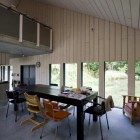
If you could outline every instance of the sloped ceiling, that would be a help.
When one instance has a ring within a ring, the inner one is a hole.
[[[78,11],[78,12],[87,14],[93,16],[103,19],[118,23],[123,25],[135,28],[140,29],[140,0],[34,0],[42,3],[45,4],[53,5],[59,7],[69,9],[74,11]],[[23,0],[0,0],[0,3],[2,3],[8,6],[12,6],[14,8],[18,7],[22,3],[21,1]]]
[[[90,15],[103,19],[104,19],[121,24],[126,26],[133,27],[139,29],[140,29],[140,0],[36,0],[36,1],[52,5],[56,5],[55,6],[69,9]]]

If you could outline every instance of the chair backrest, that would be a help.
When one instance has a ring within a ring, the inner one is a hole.
[[[106,111],[111,111],[111,108],[115,107],[114,106],[114,102],[112,96],[111,95],[109,96],[105,99],[105,107]]]
[[[135,101],[137,101],[137,97],[135,96],[128,96],[128,102]]]
[[[37,113],[42,112],[43,114],[43,109],[40,103],[39,99],[37,95],[29,95],[28,93],[24,93],[24,94],[26,101],[26,102],[28,106],[28,110],[33,113]]]
[[[47,117],[49,117],[49,118],[54,120],[55,116],[55,112],[54,114],[55,110],[59,111],[58,103],[53,101],[48,101],[50,100],[43,99],[43,101],[44,107],[47,112],[46,113]]]
[[[18,92],[14,91],[10,91],[6,90],[6,94],[8,99],[17,99],[19,95]]]

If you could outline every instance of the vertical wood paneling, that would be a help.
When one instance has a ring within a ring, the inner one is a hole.
[[[55,12],[55,27],[56,31],[55,29],[56,33],[55,36],[56,34],[55,39],[55,47],[53,59],[53,60],[56,64],[58,59],[59,61],[59,52],[60,48],[59,50],[60,46],[60,41],[59,37],[60,39],[59,31],[60,27],[59,29],[59,21],[58,23],[59,19],[60,15],[59,16],[60,12],[59,14],[59,8],[57,8]]]
[[[70,60],[70,11],[68,9],[67,14],[67,22],[66,20],[67,24],[66,22],[67,26],[67,30],[66,35],[67,44],[66,42],[67,46],[66,44],[67,48],[66,51],[67,49],[67,54],[66,61],[69,62]],[[61,46],[60,45],[60,47],[61,47]]]
[[[95,40],[94,44],[95,42],[94,47],[94,61],[98,62],[99,58],[98,59],[99,50],[98,46],[99,42],[98,37],[99,37],[98,32],[98,20],[100,19],[96,18],[95,19],[94,21],[96,22],[94,24],[95,26],[94,34]]]
[[[73,39],[74,41],[73,37],[74,39],[73,32],[74,34],[73,27],[73,19],[74,21],[73,16],[73,12],[71,10],[70,15],[70,26],[71,24],[70,29],[70,53],[69,51],[70,55],[70,62],[73,62],[73,46],[74,42]]]
[[[6,54],[6,65],[9,65],[9,61],[10,59],[9,54]]]
[[[81,61],[84,62],[85,58],[85,48],[84,50],[85,46],[85,26],[86,24],[85,19],[85,15],[83,13],[82,18],[82,28],[81,39],[82,37],[81,43],[82,41],[82,47],[81,45],[82,49],[81,56]]]
[[[61,63],[63,62],[63,58],[62,60],[63,57],[61,57],[62,55],[63,56],[64,51],[63,46],[64,48],[64,41],[63,43],[64,37],[64,33],[62,32],[64,32],[63,28],[64,24],[64,20],[63,9],[61,9],[60,23],[60,43],[61,41],[60,45],[59,49],[60,49],[60,57],[59,61]]]
[[[10,57],[9,59],[9,54],[5,53],[0,53],[0,65],[9,65],[9,61]]]
[[[78,24],[77,22],[78,26],[77,39],[77,62],[81,62],[81,58],[80,60],[81,56],[81,30],[82,28],[81,23],[82,19],[81,21],[82,17],[82,14],[79,14],[78,17]]]
[[[46,84],[49,85],[49,67],[50,59],[49,55],[46,55],[46,59],[45,64],[46,62],[46,67],[45,72],[46,70]]]
[[[6,62],[6,60],[5,53],[0,54],[2,55],[1,60],[2,58],[2,64],[3,66]]]
[[[57,13],[58,11],[57,16],[57,21],[59,21],[57,24],[57,37],[56,35],[57,41],[57,45],[55,59],[56,64],[57,63],[61,62],[59,61],[61,56],[60,53],[61,55],[61,46],[60,33],[60,16],[61,18],[60,8],[58,8],[58,9]]]
[[[110,25],[108,21],[105,21],[105,45],[104,43],[105,51],[105,61],[109,61],[110,57],[110,26],[108,25]]]
[[[73,47],[74,47],[73,51],[74,57],[73,56],[74,60],[72,61],[76,62],[77,54],[76,50],[77,52],[77,27],[78,29],[77,20],[77,13],[74,13],[74,28],[73,26],[74,32],[74,42]]]
[[[130,28],[128,28],[128,76],[129,74],[128,79],[128,95],[135,95],[135,73],[134,75],[135,69],[135,56],[134,58],[135,54],[135,50],[134,52],[135,47],[134,44],[135,46],[134,40],[135,36],[134,35],[134,29]]]
[[[115,45],[116,41],[115,38],[116,40],[115,33],[115,24],[111,22],[110,23],[110,61],[115,61],[115,59],[116,55],[117,55],[115,51],[116,51],[116,43]]]
[[[132,21],[131,20],[132,16],[131,13],[132,15],[131,11],[131,7],[130,2],[132,1],[128,0],[121,0],[122,2],[123,12],[124,10],[125,21],[128,27],[129,25],[131,28],[132,22],[131,24]]]
[[[128,39],[128,35],[127,31],[128,31],[126,26],[122,26],[122,52],[121,50],[122,54],[122,60],[125,60],[126,61],[128,57],[126,56],[128,56],[127,52],[128,48],[127,47],[128,41],[127,43]]]
[[[121,51],[121,43],[122,45],[121,40],[122,37],[121,34],[122,36],[121,31],[121,25],[120,24],[116,24],[116,59],[117,61],[121,61],[122,52]]]
[[[94,58],[94,52],[93,54],[94,50],[94,29],[95,31],[94,26],[94,18],[90,16],[90,29],[89,40],[90,42],[89,41],[90,53],[89,55],[90,57],[89,61],[92,62]]]
[[[99,20],[99,62],[102,61],[104,61],[104,21],[100,19]]]
[[[85,26],[86,30],[85,35],[86,33],[85,40],[85,61],[87,61],[88,62],[90,57],[88,56],[90,55],[89,50],[90,52],[89,47],[89,26],[90,28],[89,23],[89,17],[90,16],[86,15],[86,28]]]
[[[63,48],[64,52],[63,50],[63,55],[61,56],[64,56],[63,59],[64,62],[66,62],[67,53],[66,50],[66,33],[67,29],[66,24],[66,10],[64,8],[64,30],[63,28],[64,32],[63,30],[64,37],[63,35],[64,38],[63,43],[64,41],[63,46],[64,44]]]

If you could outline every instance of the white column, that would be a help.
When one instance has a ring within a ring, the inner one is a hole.
[[[40,23],[37,23],[37,45],[39,48],[40,42]]]

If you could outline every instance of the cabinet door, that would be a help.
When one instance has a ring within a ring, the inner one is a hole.
[[[34,67],[33,65],[29,67],[29,85],[34,85],[35,83],[35,65]]]

